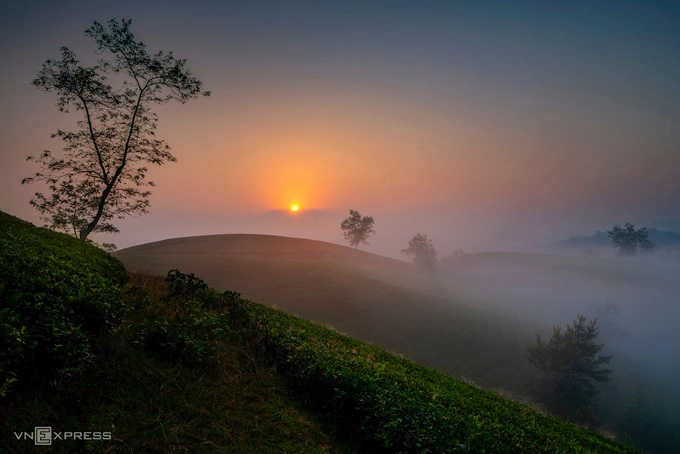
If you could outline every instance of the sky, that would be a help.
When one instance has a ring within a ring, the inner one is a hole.
[[[61,144],[49,135],[59,128],[73,128],[79,117],[56,110],[56,95],[42,92],[31,85],[45,59],[57,57],[61,45],[71,48],[84,61],[94,58],[94,43],[82,33],[94,22],[118,18],[132,19],[132,32],[152,50],[174,51],[213,94],[209,97],[155,109],[159,116],[158,136],[168,142],[179,162],[152,169],[149,177],[156,183],[148,215],[118,221],[119,234],[95,236],[95,240],[115,243],[120,248],[167,238],[217,233],[266,233],[344,243],[339,224],[352,208],[375,218],[376,235],[364,249],[396,258],[415,232],[427,233],[443,256],[459,247],[468,252],[522,249],[630,222],[643,226],[680,218],[680,6],[675,2],[627,1],[572,2],[488,1],[228,1],[164,2],[26,1],[5,5],[0,16],[0,42],[4,63],[0,76],[0,209],[40,225],[39,214],[28,203],[38,186],[19,183],[39,169],[25,157],[47,149],[58,152]],[[300,212],[290,213],[290,205],[299,204]]]

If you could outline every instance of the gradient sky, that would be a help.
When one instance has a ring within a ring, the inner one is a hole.
[[[57,151],[61,145],[49,135],[59,127],[72,128],[77,118],[56,111],[56,96],[39,91],[30,84],[46,59],[56,57],[64,44],[85,61],[93,57],[94,44],[81,33],[97,19],[132,18],[132,32],[152,50],[173,50],[213,94],[210,98],[159,108],[159,136],[168,142],[179,161],[149,172],[156,184],[149,215],[120,222],[121,234],[94,237],[123,247],[164,238],[213,233],[271,233],[343,242],[339,224],[351,207],[376,218],[376,236],[366,250],[396,256],[415,232],[427,233],[443,255],[459,247],[469,251],[516,248],[592,232],[629,221],[642,225],[680,216],[680,4],[673,2],[627,1],[597,2],[415,1],[365,2],[341,1],[46,2],[29,0],[4,6],[0,16],[0,40],[4,64],[0,76],[0,209],[39,224],[39,214],[27,204],[37,186],[20,186],[20,180],[38,170],[24,158],[46,148]],[[299,203],[301,212],[294,216],[283,213],[291,203]]]

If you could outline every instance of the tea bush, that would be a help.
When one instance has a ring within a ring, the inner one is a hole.
[[[349,432],[354,439],[363,441],[363,449],[396,452],[536,452],[556,453],[577,452],[636,452],[634,448],[615,443],[597,434],[559,419],[542,415],[531,409],[381,350],[357,341],[315,324],[298,319],[282,312],[240,299],[230,306],[233,321],[252,339],[256,340],[262,351],[290,381],[307,402],[333,422],[339,430]]]
[[[227,305],[239,298],[240,293],[228,291],[221,293],[208,287],[206,283],[192,273],[185,274],[174,268],[166,275],[167,294],[161,297],[159,304],[155,305],[153,317],[149,317],[149,311],[142,307],[145,314],[140,321],[132,326],[133,340],[158,356],[176,363],[182,363],[189,366],[204,366],[209,364],[216,350],[217,343],[230,332],[226,310]]]
[[[222,293],[208,287],[206,283],[192,273],[184,274],[175,268],[167,273],[166,281],[168,285],[168,293],[166,301],[171,302],[176,302],[180,307],[180,312],[185,315],[197,310],[212,311],[221,311],[226,309],[227,305],[240,297],[240,293],[231,291],[226,291]]]
[[[188,366],[207,366],[214,356],[217,343],[227,335],[229,331],[226,319],[227,314],[211,314],[192,320],[182,322],[178,321],[159,320],[151,322],[141,322],[135,326],[135,335],[136,341],[155,354],[174,363],[182,363]]]
[[[7,392],[9,384],[17,379],[20,384],[24,380],[55,383],[77,372],[93,358],[92,345],[97,336],[116,328],[125,312],[125,306],[122,302],[122,288],[127,280],[127,274],[122,264],[108,253],[75,238],[36,226],[0,211],[0,335],[4,344],[0,350],[0,383],[3,393]]]

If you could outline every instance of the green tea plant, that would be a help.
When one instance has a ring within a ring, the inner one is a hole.
[[[196,319],[180,322],[176,321],[160,320],[139,323],[135,328],[137,342],[143,345],[148,350],[174,363],[180,363],[190,366],[205,366],[209,364],[215,354],[217,343],[230,332],[226,320],[227,314],[211,314]]]
[[[181,273],[178,269],[173,269],[167,273],[166,281],[168,285],[168,290],[167,301],[175,301],[184,306],[184,310],[191,312],[191,306],[196,306],[194,310],[198,310],[221,311],[226,309],[228,303],[240,297],[240,293],[231,291],[220,292],[208,287],[206,283],[192,273],[187,274]]]
[[[331,421],[339,432],[348,433],[352,439],[361,441],[362,448],[369,451],[384,450],[391,452],[610,452],[635,452],[635,448],[617,444],[599,435],[559,419],[542,415],[527,407],[421,366],[379,349],[357,341],[315,324],[301,320],[277,310],[241,300],[230,306],[234,328],[242,331],[276,367],[277,371],[285,376],[305,401],[327,420]]]
[[[5,345],[0,350],[0,385],[5,395],[11,383],[24,381],[56,384],[76,373],[93,358],[92,345],[97,337],[116,328],[127,309],[122,301],[122,288],[127,280],[127,273],[119,261],[104,251],[68,236],[35,226],[0,211],[0,334]]]
[[[182,363],[189,366],[205,366],[209,364],[215,353],[218,342],[226,337],[229,333],[227,305],[240,297],[240,293],[229,291],[221,293],[208,287],[206,283],[192,273],[185,274],[174,268],[166,275],[167,293],[161,298],[165,311],[152,319],[144,318],[133,326],[135,341],[159,356],[175,363]]]

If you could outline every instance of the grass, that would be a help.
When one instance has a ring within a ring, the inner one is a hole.
[[[272,372],[235,362],[224,366],[220,373],[189,369],[181,365],[170,366],[167,362],[147,357],[136,349],[120,348],[104,362],[98,363],[98,370],[88,375],[86,382],[73,383],[58,393],[43,392],[32,396],[21,396],[6,413],[3,432],[10,436],[13,430],[32,431],[34,426],[50,425],[56,430],[86,430],[111,431],[113,438],[112,442],[90,442],[86,449],[99,452],[333,452],[333,442],[312,418],[296,405]],[[30,443],[5,440],[4,447],[23,451],[31,449]],[[56,446],[57,451],[69,452],[82,447],[76,442]]]
[[[636,452],[632,447],[615,443],[595,433],[553,417],[542,415],[532,409],[413,363],[400,357],[273,309],[242,300],[233,310],[234,317],[259,340],[260,349],[291,382],[304,401],[319,413],[334,421],[339,430],[361,441],[362,448],[372,451],[383,449],[394,452]]]
[[[56,431],[103,431],[111,434],[111,441],[55,441],[53,447],[56,452],[377,452],[635,452],[632,447],[615,443],[597,434],[555,418],[539,414],[529,408],[323,327],[244,299],[233,292],[217,292],[192,275],[168,273],[168,279],[133,273],[120,306],[126,309],[121,322],[92,338],[90,359],[62,381],[21,381],[0,403],[3,452],[41,452],[30,440],[17,440],[13,432],[31,432],[35,426],[50,426]],[[47,285],[40,302],[50,300],[50,272],[39,280]],[[31,289],[18,288],[9,295],[14,303]],[[47,269],[59,264],[53,258],[45,261]],[[26,338],[28,346],[44,337]],[[81,255],[87,263],[89,252],[83,248]],[[10,279],[6,282],[13,290],[18,284]],[[32,262],[40,262],[39,255],[32,255]],[[15,317],[1,322],[22,322]],[[65,286],[60,280],[58,290],[63,293]],[[93,258],[101,253],[92,247]],[[101,277],[92,272],[94,282]]]
[[[503,388],[519,395],[526,393],[525,384],[536,378],[536,370],[524,360],[525,350],[538,327],[528,326],[462,302],[460,298],[439,298],[426,289],[433,287],[430,278],[413,272],[413,267],[406,263],[346,247],[318,241],[260,235],[218,235],[214,236],[173,239],[129,248],[115,253],[128,269],[163,274],[172,268],[194,273],[218,290],[235,289],[247,298],[315,322],[329,326],[352,337],[406,356],[418,362],[458,377],[470,377],[482,385],[491,388]]]
[[[67,442],[52,445],[58,453],[84,449],[94,452],[346,452],[350,449],[334,440],[326,426],[307,410],[303,408],[287,388],[285,380],[276,374],[273,368],[252,353],[241,340],[224,340],[219,343],[208,365],[201,367],[189,366],[180,361],[169,361],[138,347],[128,329],[142,318],[150,319],[168,315],[168,306],[163,304],[164,280],[155,276],[133,275],[129,289],[137,289],[135,299],[139,300],[140,289],[149,303],[143,310],[129,314],[124,328],[98,344],[95,364],[82,376],[70,382],[60,389],[38,388],[19,393],[2,402],[3,449],[19,452],[42,452],[29,441],[17,441],[12,434],[16,431],[32,432],[34,426],[52,426],[54,431],[111,431],[113,441]]]

